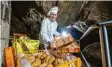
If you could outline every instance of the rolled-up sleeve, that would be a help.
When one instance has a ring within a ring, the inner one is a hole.
[[[47,29],[48,25],[48,23],[45,19],[42,21],[41,29],[40,33],[41,31],[41,35],[43,39],[43,40],[49,42],[50,41],[51,43],[51,40],[48,35],[48,27]]]
[[[54,34],[57,36],[59,36],[61,34],[58,32],[56,30]]]

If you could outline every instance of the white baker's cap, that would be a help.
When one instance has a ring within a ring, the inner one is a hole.
[[[58,7],[54,7],[52,8],[51,8],[47,15],[50,16],[51,13],[53,13],[57,14],[58,12]]]

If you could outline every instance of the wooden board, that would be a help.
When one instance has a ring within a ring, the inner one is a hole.
[[[5,57],[6,63],[6,67],[15,67],[14,58],[14,51],[13,47],[8,47],[6,48],[5,49]]]

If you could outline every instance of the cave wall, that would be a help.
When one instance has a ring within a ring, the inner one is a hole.
[[[86,4],[87,8],[84,8],[84,13],[86,13],[86,11],[90,11],[90,13],[88,17],[86,18],[89,19],[93,19],[99,21],[97,22],[102,22],[107,20],[111,20],[112,18],[111,14],[112,16],[112,9],[109,7],[112,6],[111,4],[112,2],[110,1],[97,1],[95,2],[89,2],[87,6]]]
[[[20,1],[16,2],[18,1],[13,1],[12,4],[12,12],[11,27],[11,36],[12,34],[12,33],[16,32],[17,33],[23,33],[27,34],[30,38],[34,39],[38,39],[38,35],[40,30],[40,25],[42,20],[46,15],[48,11],[48,9],[49,9],[53,6],[53,2],[49,2],[48,0],[48,2],[44,2],[38,1],[37,2],[33,1],[21,1],[23,2]]]
[[[89,63],[90,63],[91,67],[102,67],[102,62],[101,51],[101,47],[99,42],[95,42],[86,47],[83,51],[83,53]],[[96,64],[96,62],[97,62],[97,63]]]
[[[38,1],[34,2],[36,1],[24,2],[19,2],[15,1],[17,2],[12,2],[12,12],[11,27],[11,36],[12,34],[12,33],[16,32],[17,33],[23,33],[27,34],[30,38],[37,39],[38,39],[38,36],[40,29],[41,22],[44,17],[46,17],[46,15],[51,7],[55,6],[56,3],[59,5],[57,5],[59,8],[59,12],[58,16],[57,21],[59,24],[59,26],[62,26],[70,24],[74,22],[74,20],[75,16],[74,16],[80,8],[80,7],[83,2],[68,2],[60,1],[57,3],[58,2],[52,1],[46,1],[48,2],[42,1]],[[67,10],[65,9],[70,8]],[[77,8],[74,7],[77,6]],[[73,14],[71,13],[72,11],[73,13]],[[77,5],[74,5],[75,4]]]
[[[11,22],[11,36],[13,32],[21,33],[25,33],[30,37],[34,39],[38,39],[38,34],[40,30],[40,25],[43,18],[47,16],[46,15],[48,11],[51,7],[56,5],[56,3],[59,8],[59,11],[57,21],[60,27],[61,26],[66,26],[70,24],[80,20],[85,22],[86,21],[89,19],[90,20],[97,20],[97,22],[100,22],[112,19],[112,11],[111,6],[110,8],[112,2],[95,1],[91,2],[93,1],[84,1],[86,2],[82,1],[58,1],[60,2],[54,1],[25,1],[14,1],[10,2],[12,3],[12,14],[11,19],[12,17]]]
[[[0,67],[4,67],[1,65],[4,64],[4,49],[6,46],[7,48],[9,44],[10,32],[10,27],[11,13],[11,2],[9,1],[1,1],[0,3],[1,7],[0,5],[1,12],[0,10],[1,14],[0,12],[1,16],[0,14],[1,17],[0,20],[0,51],[1,49],[0,54],[0,64],[1,66]]]

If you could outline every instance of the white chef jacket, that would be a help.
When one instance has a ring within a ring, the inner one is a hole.
[[[53,36],[56,35],[57,36],[61,34],[56,31],[57,30],[57,26],[58,26],[57,22],[55,20],[54,22],[49,19],[50,18],[46,18],[42,21],[41,28],[39,36],[39,39],[41,44],[45,44],[46,43],[47,45],[47,42],[52,42],[53,40]]]

